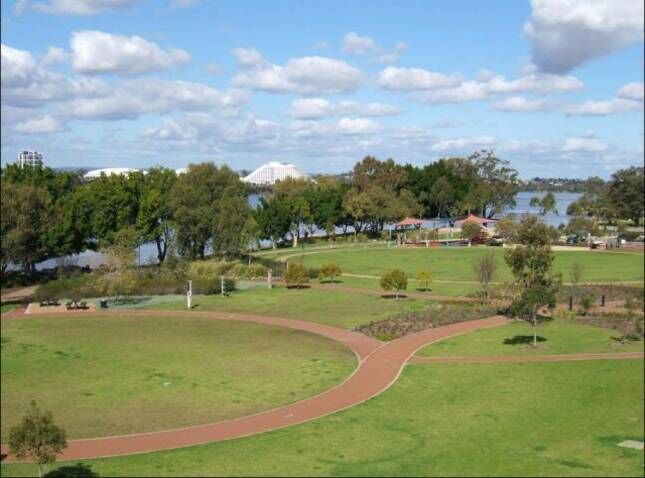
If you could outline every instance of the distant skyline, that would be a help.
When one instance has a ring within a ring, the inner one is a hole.
[[[367,154],[422,166],[443,157],[467,155],[478,149],[493,149],[499,157],[510,160],[523,178],[607,176],[619,168],[643,164],[643,1],[639,0],[420,1],[349,1],[41,0],[19,0],[1,5],[2,46],[1,163],[15,162],[21,150],[38,150],[45,155],[45,164],[55,167],[183,167],[192,162],[210,161],[249,171],[268,161],[292,162],[307,173],[344,173]]]

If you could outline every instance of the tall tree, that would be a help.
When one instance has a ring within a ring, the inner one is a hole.
[[[645,215],[645,186],[644,167],[631,167],[626,169],[622,169],[614,173],[609,181],[607,193],[607,199],[618,218],[625,219],[629,219],[636,225],[640,225]]]
[[[172,210],[178,250],[192,259],[205,257],[206,248],[211,242],[213,231],[213,227],[219,220],[220,206],[223,198],[235,198],[246,197],[246,188],[236,173],[226,166],[218,167],[212,163],[190,164],[187,172],[178,177],[170,193],[169,202]]]
[[[143,179],[139,209],[136,221],[137,229],[143,241],[154,241],[157,249],[157,258],[160,265],[164,262],[172,236],[172,227],[173,213],[169,200],[171,191],[176,179],[174,170],[158,167],[150,169]]]
[[[218,208],[213,227],[213,249],[216,254],[220,254],[229,258],[237,257],[247,251],[249,240],[243,232],[251,213],[246,197],[242,196],[227,196],[221,198],[218,204]]]

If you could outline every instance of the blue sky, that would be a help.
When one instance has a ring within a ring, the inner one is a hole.
[[[2,163],[12,162],[23,148],[41,150],[50,166],[182,166],[207,160],[249,170],[269,160],[291,161],[310,173],[346,171],[366,154],[422,165],[442,157],[462,156],[484,147],[511,161],[523,177],[608,175],[620,167],[643,164],[643,2],[626,0],[442,1],[282,1],[23,0],[2,3]]]

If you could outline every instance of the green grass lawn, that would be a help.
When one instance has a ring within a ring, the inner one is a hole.
[[[505,326],[479,330],[432,344],[420,350],[417,354],[425,356],[453,356],[561,354],[643,351],[643,341],[634,342],[624,345],[620,345],[611,337],[618,337],[619,332],[602,328],[579,324],[568,320],[556,320],[540,324],[537,329],[538,337],[546,340],[539,341],[539,347],[534,349],[531,345],[533,334],[533,329],[529,324],[523,321],[517,321]],[[510,339],[511,344],[503,343]]]
[[[3,314],[8,312],[18,307],[18,305],[16,304],[4,304],[0,305],[0,313]]]
[[[643,476],[643,452],[615,446],[625,439],[643,440],[643,361],[626,361],[504,364],[445,364],[408,366],[392,388],[372,400],[343,412],[302,425],[248,438],[159,453],[86,461],[85,465],[102,476],[418,476]],[[21,476],[36,473],[36,465],[2,465],[3,474]]]
[[[340,266],[343,272],[379,276],[386,270],[400,268],[415,278],[418,271],[428,269],[432,272],[434,280],[464,281],[476,281],[472,264],[476,258],[491,252],[495,254],[498,268],[494,281],[505,281],[511,279],[511,275],[503,259],[504,250],[500,248],[475,247],[469,248],[458,248],[397,248],[325,250],[301,256],[305,265],[311,267],[320,267],[323,263],[334,262]],[[567,282],[572,263],[579,262],[584,265],[583,282],[639,281],[644,279],[644,255],[637,253],[630,254],[594,251],[585,252],[555,251],[554,272],[563,272],[563,278]],[[295,256],[291,261],[301,260]]]
[[[63,426],[71,438],[103,436],[157,430],[218,421],[276,407],[322,392],[339,383],[352,372],[356,364],[355,355],[342,345],[319,336],[278,327],[194,318],[73,317],[62,319],[41,319],[2,321],[1,370],[1,438],[5,442],[10,427],[23,415],[31,399],[35,399],[42,408],[53,412],[56,422]]]
[[[259,288],[235,292],[226,298],[216,295],[193,297],[194,310],[210,310],[249,313],[310,321],[332,326],[350,329],[374,321],[386,318],[396,313],[424,307],[424,300],[407,299],[397,301],[370,295],[318,289],[288,289],[284,287],[275,287],[271,289]],[[150,307],[180,310],[186,309],[186,299],[152,305]]]

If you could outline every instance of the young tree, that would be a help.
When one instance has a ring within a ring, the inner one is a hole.
[[[249,215],[249,216],[245,222],[241,232],[241,240],[242,244],[248,248],[248,264],[251,264],[252,257],[251,253],[260,246],[261,231],[257,221],[253,215]]]
[[[432,281],[432,278],[431,273],[428,269],[424,271],[420,271],[417,275],[417,279],[422,286],[424,291],[428,291],[429,290],[429,286]]]
[[[471,220],[467,220],[461,225],[462,236],[470,240],[471,241],[481,236],[482,234],[482,227],[477,223]]]
[[[336,277],[342,275],[342,272],[339,266],[333,263],[328,263],[321,266],[319,273],[319,279],[321,283],[327,278],[329,278],[329,281],[333,283]]]
[[[578,285],[581,281],[584,271],[584,267],[582,263],[576,261],[572,265],[570,270],[569,275],[572,291],[572,296],[575,297],[577,296],[577,289]]]
[[[477,279],[481,285],[483,302],[488,304],[490,293],[490,284],[492,281],[497,267],[494,253],[490,253],[482,256],[474,261],[473,266]]]
[[[284,278],[288,288],[300,288],[309,282],[309,276],[308,271],[304,265],[297,263],[289,263],[286,269]]]
[[[408,280],[407,275],[403,270],[395,269],[384,273],[381,277],[380,284],[382,289],[386,291],[394,291],[396,300],[398,300],[400,291],[407,289]]]
[[[56,455],[62,452],[67,446],[65,431],[53,423],[52,412],[42,412],[32,399],[29,410],[18,425],[11,428],[9,438],[10,452],[20,459],[29,457],[38,464],[39,477],[43,476],[42,469],[43,465],[55,463]]]
[[[549,228],[534,215],[526,215],[521,222],[517,234],[517,247],[506,251],[505,260],[515,278],[515,284],[519,292],[512,304],[511,310],[519,317],[531,323],[534,334],[533,346],[537,347],[537,313],[540,307],[547,306],[555,306],[555,296],[560,280],[551,275],[551,269],[554,256],[551,250]]]

